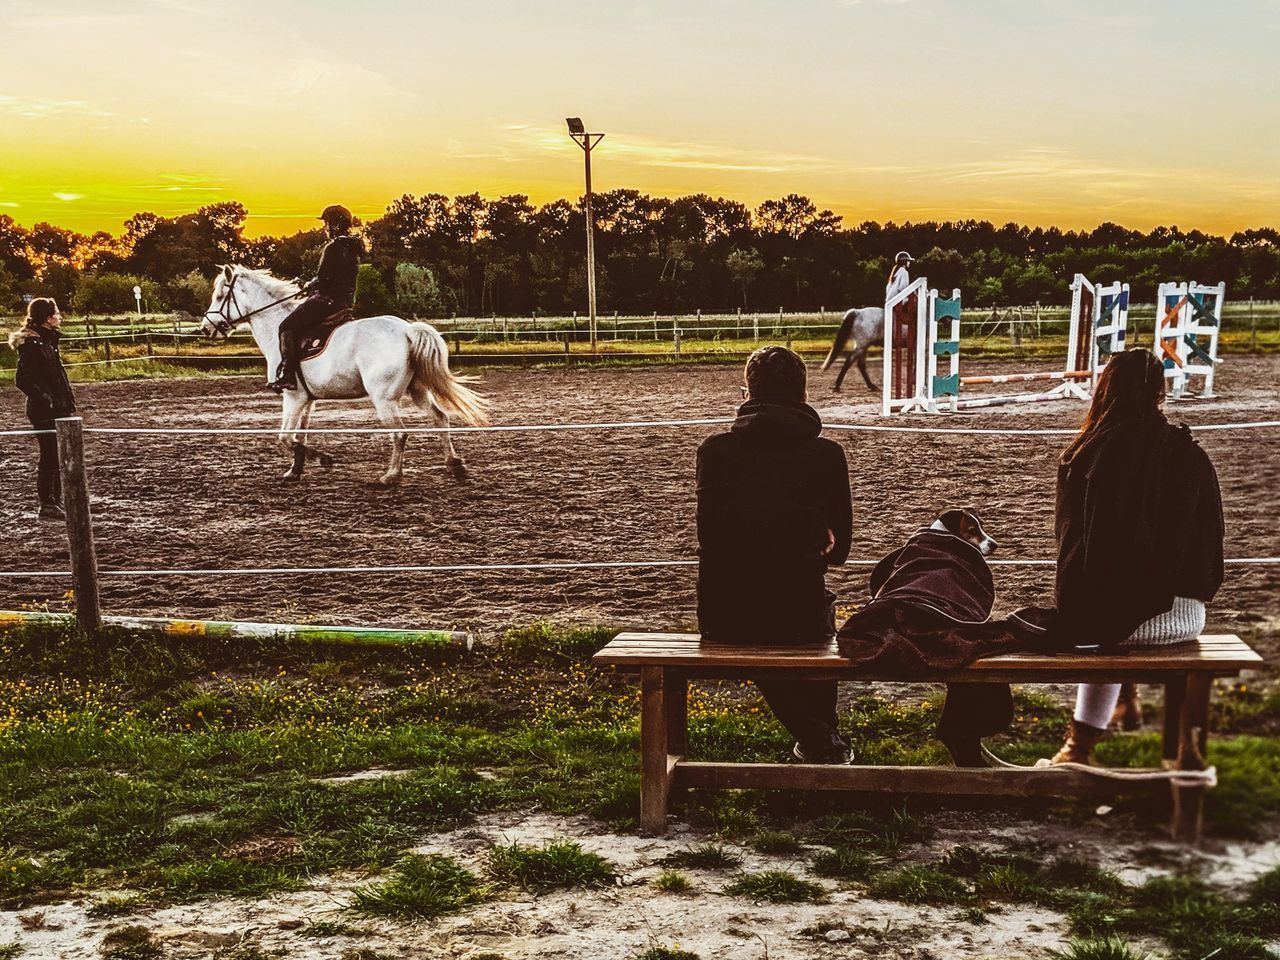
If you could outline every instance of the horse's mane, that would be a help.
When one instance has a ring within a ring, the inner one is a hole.
[[[277,298],[289,297],[299,292],[299,287],[290,281],[276,277],[268,270],[264,268],[253,268],[237,265],[235,269],[238,275],[255,278],[270,295]]]

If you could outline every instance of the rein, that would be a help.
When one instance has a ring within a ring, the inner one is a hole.
[[[217,310],[206,310],[205,317],[223,339],[227,339],[235,327],[246,321],[251,317],[286,302],[296,299],[303,291],[282,298],[247,312],[241,308],[235,294],[235,285],[240,275],[237,273],[232,276],[223,299]],[[231,313],[233,306],[237,312],[238,316],[233,317]]]

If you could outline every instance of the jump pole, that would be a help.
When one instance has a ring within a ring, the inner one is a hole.
[[[1171,399],[1183,399],[1189,377],[1196,376],[1203,377],[1203,387],[1198,397],[1213,398],[1214,371],[1218,362],[1218,344],[1225,293],[1225,281],[1213,286],[1189,282],[1159,284],[1153,350],[1164,366],[1165,378],[1172,381]]]
[[[921,329],[926,332],[924,351],[928,364],[928,374],[924,381],[925,398],[917,407],[933,412],[1070,398],[1089,399],[1094,382],[1111,354],[1123,349],[1128,319],[1129,288],[1127,284],[1093,285],[1081,274],[1074,275],[1065,370],[968,377],[959,375],[960,331],[960,292],[956,289],[949,300],[940,299],[936,290],[930,291]],[[961,397],[962,386],[1028,382],[1057,381],[1060,385],[1048,391],[973,397]],[[886,337],[891,325],[895,334],[901,335],[901,323],[886,324]],[[886,397],[902,394],[901,386],[886,390]],[[948,371],[944,376],[937,371],[944,358]],[[886,365],[886,383],[891,371]],[[892,411],[886,402],[886,412]]]
[[[475,638],[470,632],[442,630],[221,621],[107,615],[101,618],[101,625],[180,638],[247,639],[381,646],[429,646],[472,650]],[[76,621],[72,614],[0,610],[0,629],[24,626],[64,627]]]

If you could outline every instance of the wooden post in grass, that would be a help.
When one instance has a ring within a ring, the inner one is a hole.
[[[102,625],[98,578],[84,456],[83,421],[78,417],[66,417],[56,420],[58,454],[72,568],[77,625],[87,632],[96,632]]]

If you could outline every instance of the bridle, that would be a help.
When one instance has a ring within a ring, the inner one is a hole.
[[[226,292],[217,310],[210,309],[205,312],[205,318],[223,339],[227,339],[232,331],[251,317],[278,305],[297,298],[303,291],[282,298],[246,312],[240,306],[236,297],[235,285],[241,274],[233,272],[227,285]],[[237,315],[232,315],[233,307]]]

